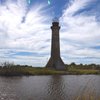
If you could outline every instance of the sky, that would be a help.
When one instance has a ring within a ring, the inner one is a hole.
[[[68,64],[72,62],[74,62],[78,64],[82,63],[85,64],[89,64],[93,63],[100,64],[100,0],[0,0],[0,62],[4,62],[6,61],[13,62],[16,64],[26,65],[30,65],[40,67],[44,67],[47,63],[50,57],[51,47],[51,30],[50,28],[52,24],[52,19],[56,17],[59,19],[59,23],[61,27],[60,32],[60,42],[61,58],[63,59],[64,63]]]

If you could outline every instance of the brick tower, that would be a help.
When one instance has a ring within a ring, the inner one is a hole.
[[[60,47],[59,34],[60,26],[59,25],[59,21],[58,20],[54,20],[52,23],[51,29],[52,31],[52,35],[51,48],[51,57],[48,62],[46,66],[47,68],[59,70],[64,70],[65,68],[64,62],[62,60],[60,56]]]

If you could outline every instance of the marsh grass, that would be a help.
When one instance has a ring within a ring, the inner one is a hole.
[[[100,95],[98,98],[95,92],[94,94],[94,91],[87,91],[89,92],[85,91],[84,92],[82,95],[79,95],[75,98],[72,100],[100,100]]]
[[[65,71],[60,71],[52,70],[44,68],[40,68],[28,67],[13,67],[15,68],[11,67],[9,68],[4,68],[0,69],[0,75],[11,76],[15,75],[13,76],[21,75],[58,75],[67,74],[67,72]]]
[[[82,69],[84,70],[80,69],[72,69],[68,70],[69,73],[72,74],[70,73],[75,74],[100,74],[100,71],[99,70],[95,70],[91,69],[88,70],[84,69],[86,70]]]
[[[9,67],[5,66],[6,67],[0,67],[0,75],[9,76],[25,75],[67,75],[65,74],[70,75],[75,75],[90,74],[100,74],[100,70],[96,69],[86,69],[79,67],[74,67],[76,66],[70,67],[66,67],[66,70],[62,71],[52,69],[48,69],[44,67],[45,68],[41,67],[43,68],[38,67],[26,66],[14,65]]]

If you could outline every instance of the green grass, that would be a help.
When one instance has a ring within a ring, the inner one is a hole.
[[[68,73],[65,71],[60,71],[52,70],[44,68],[38,68],[28,67],[30,68],[26,67],[19,67],[21,68],[17,67],[19,68],[15,67],[16,68],[4,68],[0,69],[0,75],[12,76],[15,75],[15,76],[18,75],[60,75]]]
[[[87,69],[75,68],[68,68],[68,72],[71,74],[100,74],[100,71],[96,69]]]
[[[69,67],[64,71],[52,70],[54,69],[50,70],[52,69],[42,68],[28,67],[11,67],[9,68],[0,68],[0,75],[9,76],[25,75],[67,75],[67,74],[71,75],[75,75],[90,74],[100,74],[100,71],[96,69],[84,69],[72,67]]]

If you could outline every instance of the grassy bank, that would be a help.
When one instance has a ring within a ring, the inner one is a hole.
[[[28,67],[23,66],[25,67],[12,66],[14,67],[6,67],[0,68],[0,75],[3,76],[15,76],[30,75],[69,75],[67,74],[71,75],[75,75],[90,74],[100,74],[100,70],[96,69],[85,69],[74,67],[66,67],[66,70],[64,71],[51,70],[46,68],[42,68]]]
[[[79,75],[86,74],[86,75],[89,74],[100,74],[100,70],[94,69],[82,69],[72,68],[68,68],[69,75],[70,74],[74,74],[78,75],[79,73]]]
[[[8,62],[3,63],[5,64],[1,64],[4,66],[0,66],[0,75],[3,76],[17,76],[21,75],[19,76],[26,75],[68,75],[66,74],[71,75],[75,75],[90,74],[100,74],[100,65],[93,64],[85,65],[81,64],[77,65],[74,63],[68,64],[70,65],[66,64],[65,67],[66,65],[66,69],[63,71],[59,71],[51,69],[53,70],[51,70],[44,67],[45,68],[41,67],[43,68],[38,67],[34,67],[26,65],[15,65]]]
[[[16,76],[20,75],[18,76],[27,75],[58,75],[67,74],[67,71],[61,71],[51,70],[44,68],[29,68],[25,67],[27,68],[24,67],[22,68],[6,68],[0,69],[0,75],[5,76]]]

